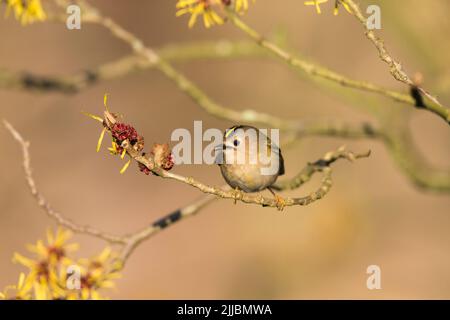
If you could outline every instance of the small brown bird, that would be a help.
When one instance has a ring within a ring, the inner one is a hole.
[[[248,193],[261,191],[267,188],[279,201],[283,199],[277,196],[270,188],[275,182],[279,176],[285,174],[284,162],[281,151],[277,145],[268,137],[258,129],[251,126],[241,125],[234,126],[226,130],[223,137],[224,141],[217,155],[216,161],[219,165],[223,176],[225,180],[231,187]]]

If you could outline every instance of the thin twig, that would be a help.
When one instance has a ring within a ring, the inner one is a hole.
[[[316,172],[321,172],[325,167],[329,167],[331,164],[340,159],[346,159],[352,162],[360,158],[364,158],[370,156],[370,150],[365,153],[359,154],[355,154],[346,150],[345,147],[342,147],[337,150],[326,154],[320,159],[312,163],[308,163],[306,167],[302,169],[299,173],[290,179],[282,181],[276,183],[272,188],[276,190],[291,190],[296,189],[307,183]]]
[[[117,79],[136,72],[154,68],[155,64],[135,54],[130,54],[118,59],[72,75],[55,76],[41,75],[25,72],[15,72],[3,69],[0,69],[0,87],[5,88],[22,89],[40,92],[45,92],[52,91],[71,94],[103,81]],[[182,62],[203,59],[225,59],[245,57],[267,56],[267,53],[258,46],[252,42],[242,41],[238,42],[234,41],[221,40],[217,41],[167,45],[157,49],[156,50],[163,59],[173,62]]]
[[[24,139],[21,135],[10,123],[3,119],[4,127],[10,132],[13,137],[21,146],[23,155],[23,166],[25,174],[25,177],[31,193],[39,206],[43,209],[48,216],[59,224],[77,233],[87,234],[104,240],[110,243],[119,244],[124,244],[125,242],[123,237],[118,236],[103,232],[94,228],[87,226],[81,226],[66,218],[60,213],[54,210],[53,208],[44,196],[39,192],[32,174],[29,150],[30,143]]]
[[[378,51],[380,59],[387,64],[388,64],[391,75],[397,80],[406,84],[412,87],[416,87],[416,85],[409,75],[403,70],[401,63],[394,59],[390,54],[384,45],[384,41],[377,36],[373,30],[368,28],[367,23],[367,18],[362,13],[358,5],[352,0],[344,0],[350,7],[354,16],[359,20],[365,30],[365,35],[375,46]],[[421,87],[417,86],[418,90],[435,104],[428,106],[426,104],[422,106],[440,116],[450,124],[450,110],[442,105],[435,96],[432,95]]]
[[[240,19],[238,15],[230,10],[227,10],[229,19],[235,26],[246,34],[262,47],[266,49],[290,65],[302,71],[311,76],[318,77],[335,82],[343,86],[379,94],[390,98],[395,101],[405,103],[418,108],[417,102],[411,95],[388,89],[382,87],[368,82],[353,80],[319,65],[309,62],[283,49],[279,46],[266,39],[255,30]],[[450,124],[450,114],[449,109],[443,106],[427,94],[432,103],[430,103],[420,106],[436,114]],[[410,80],[405,80],[405,73],[401,70],[400,65],[387,55],[387,51],[384,50],[384,57],[389,57],[389,61],[396,67],[391,69],[398,79],[404,79],[404,82],[411,86],[415,84]]]
[[[122,250],[120,256],[120,260],[125,264],[129,257],[140,244],[145,241],[154,236],[166,228],[182,220],[193,216],[210,203],[217,199],[217,198],[211,195],[206,195],[186,206],[174,211],[161,218],[160,218],[145,228],[128,236],[126,244]]]

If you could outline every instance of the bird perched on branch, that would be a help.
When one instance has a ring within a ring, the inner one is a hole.
[[[251,126],[241,125],[234,126],[226,130],[223,137],[223,144],[218,145],[216,161],[226,182],[236,191],[236,200],[242,191],[250,193],[257,192],[267,189],[274,195],[281,211],[284,206],[284,199],[275,194],[271,188],[279,176],[285,174],[284,161],[280,149],[276,143],[266,135],[263,131]],[[278,134],[275,139],[278,140]]]

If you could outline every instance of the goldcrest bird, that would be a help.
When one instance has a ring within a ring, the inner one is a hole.
[[[279,147],[268,137],[258,129],[250,126],[242,125],[229,128],[225,132],[223,138],[223,144],[218,146],[219,148],[217,155],[216,162],[220,166],[221,172],[225,180],[232,188],[246,192],[258,192],[267,189],[275,195],[270,188],[275,182],[279,176],[285,174],[284,161]]]

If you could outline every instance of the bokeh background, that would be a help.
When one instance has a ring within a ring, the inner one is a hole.
[[[334,186],[327,197],[309,206],[288,208],[284,212],[228,201],[217,201],[192,218],[173,226],[140,246],[130,259],[116,290],[104,293],[114,299],[197,299],[266,298],[270,299],[347,298],[450,298],[450,199],[448,195],[425,192],[414,187],[397,167],[381,142],[370,140],[355,141],[330,138],[305,138],[284,152],[288,177],[296,173],[306,163],[343,144],[356,151],[372,149],[372,157],[351,164],[341,161],[334,168]],[[110,93],[110,108],[123,114],[146,138],[146,142],[166,142],[175,128],[193,128],[193,120],[203,120],[204,127],[227,128],[233,123],[216,119],[205,113],[158,71],[149,70],[112,81],[99,83],[74,95],[0,89],[0,118],[7,118],[31,143],[32,163],[37,184],[50,202],[68,218],[114,233],[127,233],[141,228],[161,216],[201,196],[197,190],[181,184],[143,175],[133,167],[124,175],[118,174],[122,162],[103,151],[99,154],[95,152],[99,126],[81,114],[81,110],[100,114],[104,92]],[[340,119],[355,123],[374,120],[363,105],[357,108],[325,89],[303,80],[281,61],[259,57],[242,59],[197,61],[177,64],[178,68],[221,104],[237,109],[252,108],[290,119]],[[285,33],[289,47],[307,57],[346,75],[401,90],[406,88],[393,79],[355,19],[342,10],[337,17],[332,15],[332,3],[323,6],[323,13],[318,15],[299,0],[266,1],[258,0],[243,19],[265,35],[279,29]],[[62,24],[38,23],[24,28],[12,18],[0,18],[0,66],[5,69],[51,75],[71,74],[129,54],[129,48],[99,26],[83,25],[81,31],[68,31]],[[448,105],[450,82],[448,1],[370,1],[381,6],[383,28],[380,32],[393,56],[401,60],[409,73],[423,72],[426,86]],[[21,267],[10,262],[13,252],[26,252],[25,245],[43,237],[47,226],[55,226],[36,205],[24,182],[19,148],[6,131],[0,128],[0,287],[16,282]],[[242,40],[246,37],[230,24],[206,30],[200,23],[192,30],[187,29],[187,18],[175,18],[175,1],[158,0],[109,1],[101,0],[91,2],[154,48],[170,44],[223,39]],[[444,121],[429,113],[414,109],[411,124],[417,146],[432,165],[445,169],[449,167],[450,131]],[[192,165],[174,168],[175,172],[193,176],[207,183],[218,185],[224,182],[216,166]],[[366,268],[372,264],[380,265],[382,273],[382,290],[366,289]],[[106,243],[86,236],[75,236],[82,246],[78,256],[88,256],[101,250]],[[388,99],[378,98],[376,107],[383,109],[411,107],[397,104]],[[315,178],[308,186],[292,194],[305,194],[319,184]],[[363,9],[370,3],[362,2]]]

